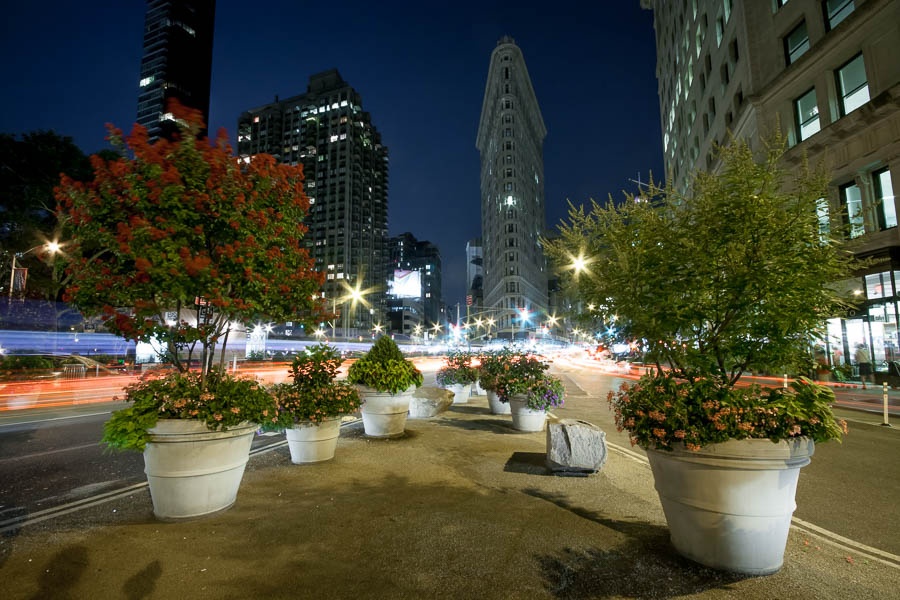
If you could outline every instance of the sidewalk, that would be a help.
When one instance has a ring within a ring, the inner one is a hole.
[[[782,571],[769,577],[749,578],[702,568],[679,557],[672,549],[650,471],[639,455],[612,442],[607,463],[601,472],[586,478],[549,476],[544,469],[545,433],[515,433],[509,417],[490,415],[483,395],[430,420],[408,420],[406,436],[396,440],[368,440],[359,422],[343,429],[334,461],[315,465],[291,465],[287,447],[251,458],[235,507],[220,514],[184,523],[160,523],[153,518],[149,494],[145,489],[127,498],[27,527],[4,541],[0,573],[0,598],[136,599],[141,598],[450,598],[454,599],[627,598],[730,598],[751,599],[896,598],[900,587],[900,570],[876,562],[848,561],[846,553],[792,529]],[[560,418],[582,418],[608,428],[605,401],[585,395],[568,397],[566,407],[555,411]]]

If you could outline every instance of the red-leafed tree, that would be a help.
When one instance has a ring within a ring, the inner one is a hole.
[[[64,176],[56,192],[60,212],[68,219],[76,240],[68,246],[70,283],[66,297],[85,313],[101,314],[110,330],[133,341],[159,340],[166,347],[164,358],[184,372],[198,349],[202,376],[209,370],[217,343],[225,344],[233,323],[264,320],[310,322],[321,318],[322,308],[314,299],[323,281],[302,244],[309,201],[302,188],[303,167],[278,164],[270,155],[259,155],[244,163],[234,157],[222,130],[213,146],[196,135],[203,123],[199,113],[175,106],[172,110],[183,126],[180,140],[149,143],[146,130],[137,124],[128,138],[110,125],[110,140],[120,157],[109,161],[93,155],[94,181],[85,184]]]

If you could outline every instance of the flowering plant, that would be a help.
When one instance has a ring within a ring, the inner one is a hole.
[[[501,401],[507,402],[512,395],[529,394],[531,389],[541,384],[542,380],[546,379],[545,371],[549,368],[549,364],[533,354],[511,352],[508,356],[503,357],[501,366],[497,369],[497,373],[494,383],[494,390]]]
[[[451,352],[446,359],[446,365],[437,371],[436,378],[436,382],[441,386],[446,386],[458,384],[466,385],[475,382],[478,378],[478,371],[473,365],[473,355],[465,352]]]
[[[695,452],[705,445],[736,439],[757,438],[770,439],[774,442],[797,437],[807,437],[816,442],[840,439],[847,430],[846,421],[835,419],[831,410],[835,392],[802,376],[787,388],[763,389],[755,385],[737,388],[728,385],[716,378],[699,378],[693,381],[679,378],[673,371],[644,375],[636,384],[623,384],[618,392],[610,392],[608,398],[619,431],[628,430],[632,444],[659,450],[669,450],[681,445]]]
[[[484,390],[496,392],[498,379],[499,375],[503,372],[504,366],[511,361],[514,355],[513,351],[507,347],[497,351],[485,352],[479,355],[478,377],[479,383]]]
[[[562,406],[564,402],[564,388],[560,379],[554,376],[544,375],[533,382],[525,393],[526,399],[525,404],[529,409],[545,411],[557,407]]]
[[[116,411],[104,426],[104,433],[101,441],[111,449],[143,451],[150,438],[149,430],[155,426],[159,418],[178,419],[191,419],[205,422],[210,430],[227,429],[245,422],[264,424],[276,419],[276,408],[273,396],[254,379],[232,376],[218,369],[212,369],[207,373],[205,388],[200,385],[200,373],[172,371],[163,375],[152,374],[126,387],[124,400],[133,403],[130,407]]]
[[[342,360],[340,352],[335,348],[326,344],[321,344],[309,348],[303,353],[294,358],[290,371],[293,382],[276,384],[271,388],[277,407],[277,420],[266,429],[282,429],[291,427],[302,421],[310,421],[317,424],[326,419],[355,412],[360,407],[360,398],[356,388],[344,382],[335,382]]]

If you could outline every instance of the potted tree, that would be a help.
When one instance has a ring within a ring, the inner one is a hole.
[[[450,352],[447,357],[444,366],[436,372],[436,384],[449,390],[454,394],[453,404],[467,403],[471,390],[471,386],[477,379],[477,371],[472,364],[473,358],[470,353],[462,352]]]
[[[248,163],[235,161],[222,131],[214,146],[197,136],[202,124],[198,112],[171,107],[182,126],[180,139],[149,143],[145,128],[136,125],[128,138],[110,126],[110,139],[119,156],[111,158],[92,157],[94,180],[86,184],[63,177],[56,192],[61,218],[72,231],[73,243],[67,246],[69,283],[67,298],[86,314],[99,314],[107,328],[127,339],[154,344],[167,369],[127,388],[125,399],[133,405],[115,413],[105,427],[103,441],[112,448],[143,450],[155,515],[164,519],[180,519],[222,510],[234,503],[254,432],[259,424],[275,417],[274,399],[256,384],[225,372],[225,346],[236,323],[255,318],[314,320],[317,308],[312,299],[322,282],[302,244],[308,201],[302,190],[302,169],[276,163],[271,156],[257,156]],[[204,444],[227,441],[234,447],[227,455],[222,449],[204,450]]]
[[[270,389],[275,399],[277,410],[277,421],[266,429],[285,430],[292,462],[298,464],[326,461],[334,458],[342,418],[359,410],[360,400],[357,389],[348,383],[336,381],[338,371],[343,361],[340,351],[324,343],[308,348],[293,358],[290,370],[292,382],[275,384]]]
[[[362,403],[361,410],[365,433],[373,437],[391,438],[403,435],[411,396],[416,388],[423,383],[423,375],[414,364],[405,358],[396,343],[387,335],[378,338],[369,351],[349,367],[347,381],[358,386]]]
[[[803,378],[784,390],[736,386],[743,373],[752,370],[784,372],[804,364],[825,320],[841,309],[843,302],[832,285],[850,275],[851,257],[821,229],[817,214],[826,179],[804,166],[789,182],[778,166],[783,147],[777,138],[758,162],[745,142],[735,141],[721,151],[721,171],[696,174],[687,196],[651,183],[647,195],[601,206],[594,202],[590,211],[572,208],[557,240],[548,242],[549,253],[561,265],[571,265],[569,281],[580,298],[600,308],[608,321],[614,320],[632,339],[643,343],[653,372],[609,395],[618,426],[630,432],[632,441],[646,449],[676,551],[707,566],[754,574],[772,573],[782,565],[799,470],[808,463],[816,442],[840,438],[845,424],[836,422],[830,408],[833,392]]]

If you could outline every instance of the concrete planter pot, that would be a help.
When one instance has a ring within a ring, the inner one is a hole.
[[[329,460],[334,457],[340,430],[341,418],[335,417],[316,423],[309,421],[297,424],[293,427],[285,430],[286,437],[290,452],[292,463],[297,464],[315,463]]]
[[[509,402],[513,425],[516,430],[527,432],[536,432],[543,431],[547,417],[547,410],[536,410],[526,407],[525,395],[514,395],[510,397]]]
[[[373,437],[384,438],[398,437],[403,435],[411,398],[415,389],[414,385],[403,391],[396,394],[392,394],[388,392],[380,392],[373,388],[366,386],[359,385],[358,387],[362,403],[361,412],[366,435]]]
[[[678,553],[694,561],[713,568],[755,575],[772,574],[781,568],[792,515],[796,507],[795,494],[800,468],[807,465],[814,452],[814,442],[804,437],[775,444],[766,439],[735,440],[707,446],[695,453],[682,448],[670,452],[648,449],[647,453],[671,534],[671,540]]]
[[[491,413],[497,415],[507,415],[511,414],[510,402],[502,402],[496,392],[489,389],[486,393]]]
[[[471,387],[471,384],[453,384],[446,386],[446,389],[453,393],[453,404],[460,404],[467,403],[469,399]]]
[[[210,431],[204,422],[192,420],[160,419],[155,427],[150,429],[151,439],[144,451],[145,471],[148,480],[155,516],[162,520],[178,520],[203,516],[227,509],[233,505],[241,482],[254,434],[258,427],[256,423],[247,423],[221,431]]]

